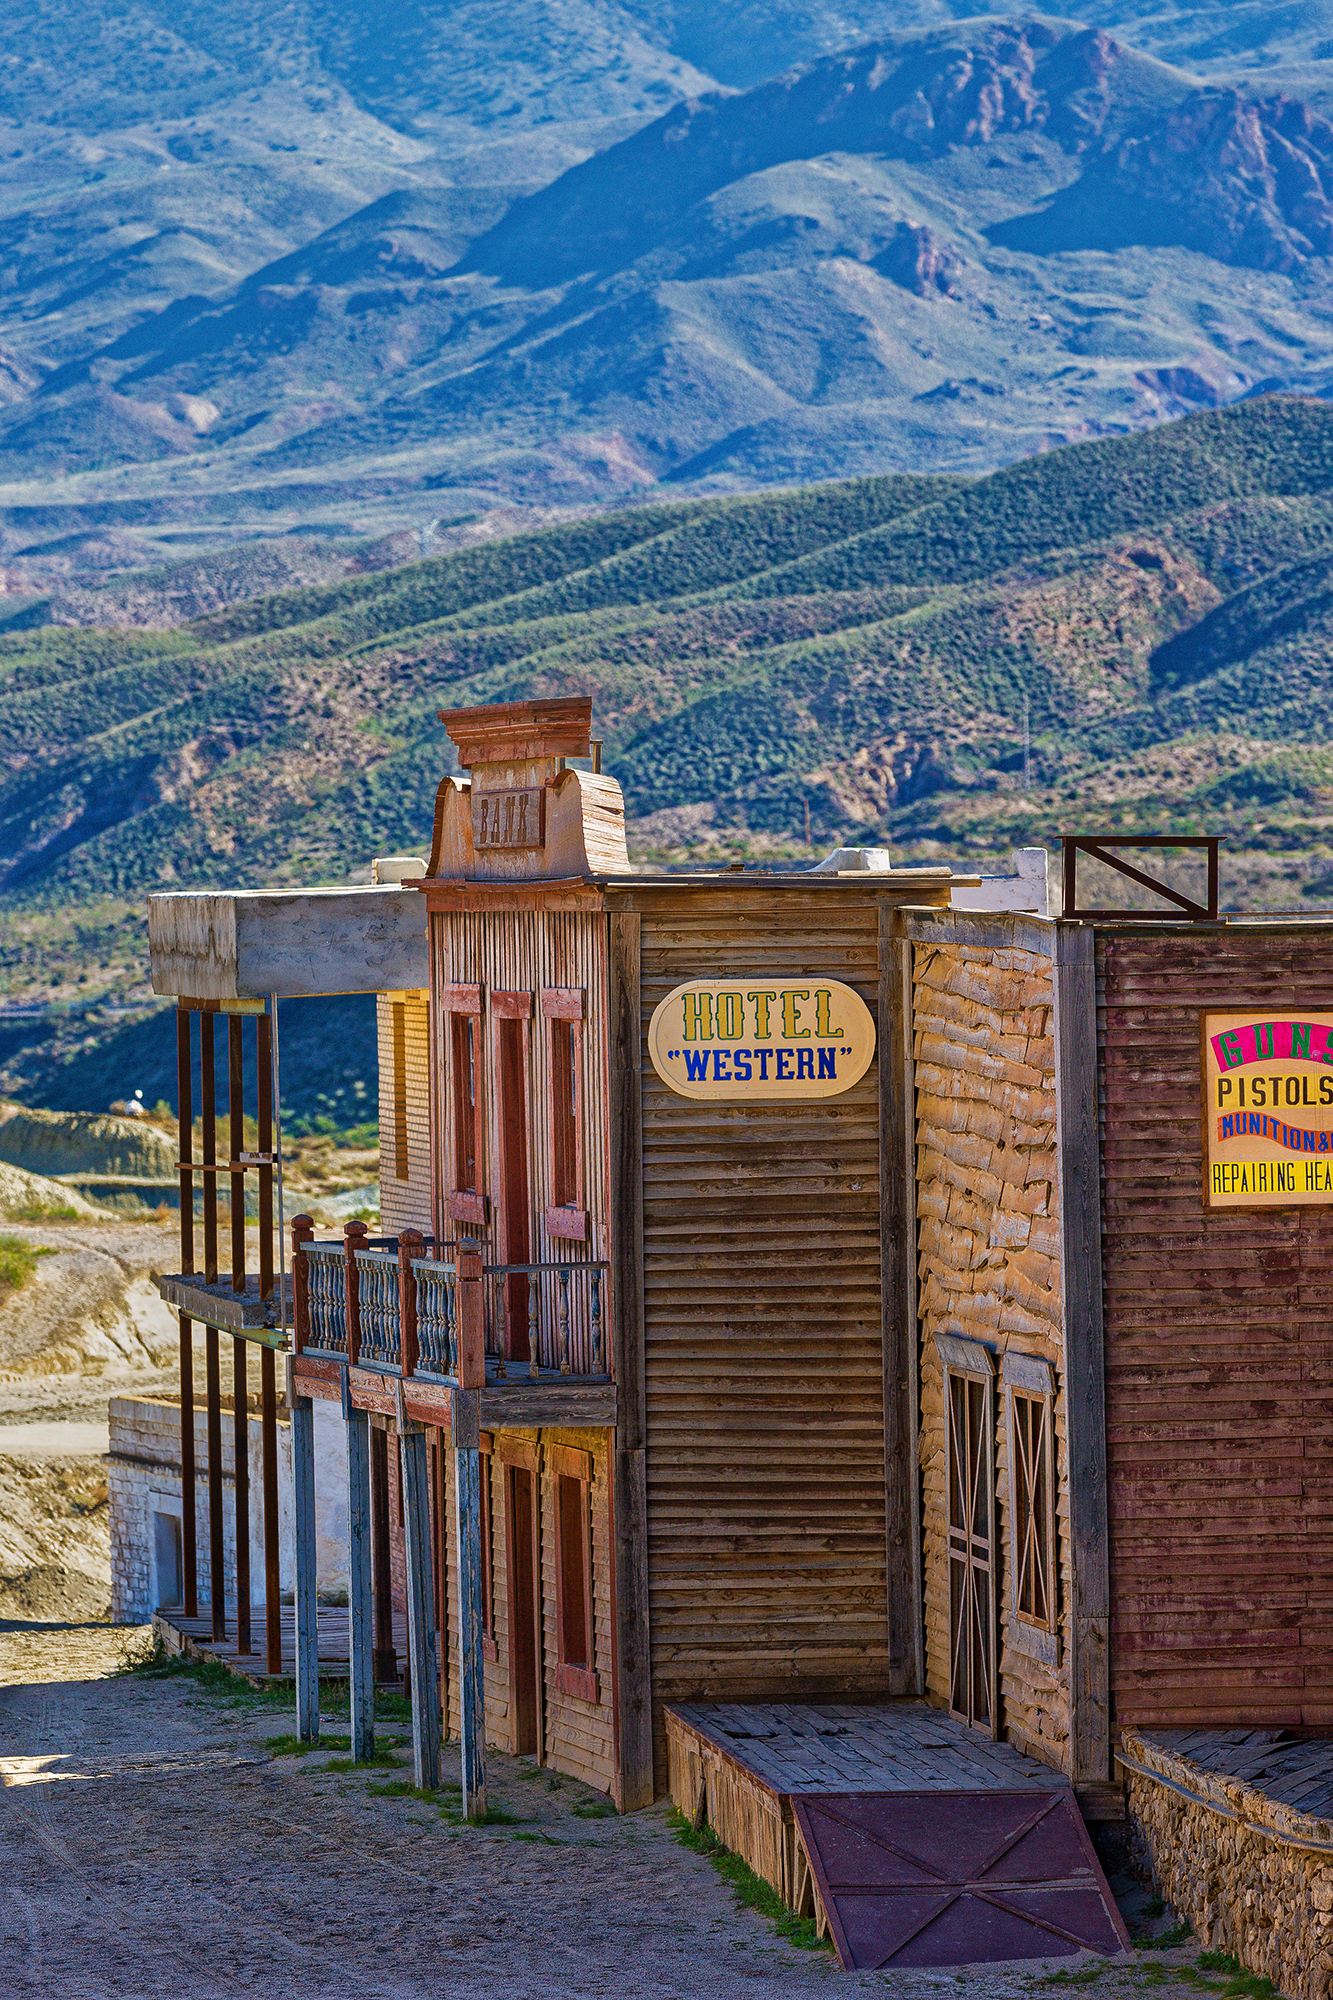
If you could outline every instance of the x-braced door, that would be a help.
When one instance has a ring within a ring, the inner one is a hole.
[[[995,1610],[995,1508],[993,1375],[962,1371],[946,1363],[944,1374],[946,1417],[946,1474],[948,1501],[950,1708],[955,1715],[993,1736],[997,1734]]]

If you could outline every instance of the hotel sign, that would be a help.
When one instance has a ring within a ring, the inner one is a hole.
[[[875,1049],[875,1021],[865,1004],[849,985],[811,974],[794,981],[766,980],[762,975],[722,982],[692,981],[674,988],[655,1009],[649,1028],[649,1052],[654,1069],[673,1092],[689,1099],[724,1101],[802,1101],[836,1097],[849,1089],[868,1071]]]
[[[1202,1014],[1204,1206],[1210,1209],[1244,1209],[1333,1204],[1333,1013],[1307,1013],[1295,1018],[1255,1011]]]

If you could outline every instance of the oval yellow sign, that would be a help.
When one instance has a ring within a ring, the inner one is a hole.
[[[693,981],[676,987],[654,1010],[649,1029],[649,1056],[658,1075],[675,1093],[692,1099],[761,1101],[820,1099],[844,1093],[867,1072],[875,1051],[875,1025],[871,1013],[855,991],[840,981],[808,975],[795,982],[767,982],[761,976],[725,982]]]

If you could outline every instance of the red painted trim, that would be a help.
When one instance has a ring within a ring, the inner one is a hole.
[[[546,1017],[582,1021],[585,1017],[585,989],[555,988],[541,989],[540,997],[541,1011]]]
[[[547,1236],[559,1240],[586,1243],[589,1235],[587,1210],[567,1207],[557,1208],[547,1207],[544,1212],[544,1225]]]
[[[490,1012],[493,1018],[506,1019],[531,1019],[533,1011],[533,996],[531,992],[515,991],[503,992],[492,990],[490,997]]]

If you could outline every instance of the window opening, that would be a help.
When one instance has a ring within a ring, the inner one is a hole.
[[[556,1485],[558,1686],[561,1692],[594,1702],[599,1699],[594,1657],[594,1636],[591,1513],[591,1455],[561,1447],[552,1447],[552,1464]]]
[[[1050,1429],[1048,1400],[1015,1392],[1013,1399],[1015,1542],[1017,1611],[1020,1618],[1050,1630],[1052,1605],[1051,1523],[1049,1458]]]
[[[1010,1644],[1053,1668],[1059,1666],[1058,1535],[1054,1422],[1054,1375],[1046,1361],[1011,1350],[1004,1358],[1003,1369],[1007,1395],[1010,1520]]]
[[[588,1240],[587,1212],[583,1207],[583,1136],[584,1116],[582,1066],[584,995],[583,989],[553,988],[541,991],[541,1008],[547,1024],[549,1060],[550,1163],[550,1203],[545,1216],[546,1233],[554,1238],[584,1242]]]
[[[454,1182],[457,1192],[477,1192],[477,1113],[478,1091],[477,1060],[478,1046],[477,1017],[455,1013],[451,1018],[451,1064],[453,1088]]]
[[[405,1003],[396,1000],[392,1005],[392,1067],[395,1179],[405,1183],[409,1178],[407,1123],[406,1037]]]
[[[153,1517],[154,1535],[154,1560],[157,1609],[177,1609],[183,1604],[182,1520],[173,1514],[155,1512]]]
[[[480,1536],[482,1603],[482,1648],[484,1657],[493,1661],[498,1660],[498,1645],[495,1633],[494,1608],[494,1543],[491,1474],[492,1454],[489,1434],[484,1434],[481,1447],[479,1493],[480,1499]]]
[[[552,1185],[554,1205],[561,1207],[578,1206],[577,1159],[578,1084],[576,1060],[574,1022],[557,1019],[551,1023],[552,1064],[553,1152]]]

